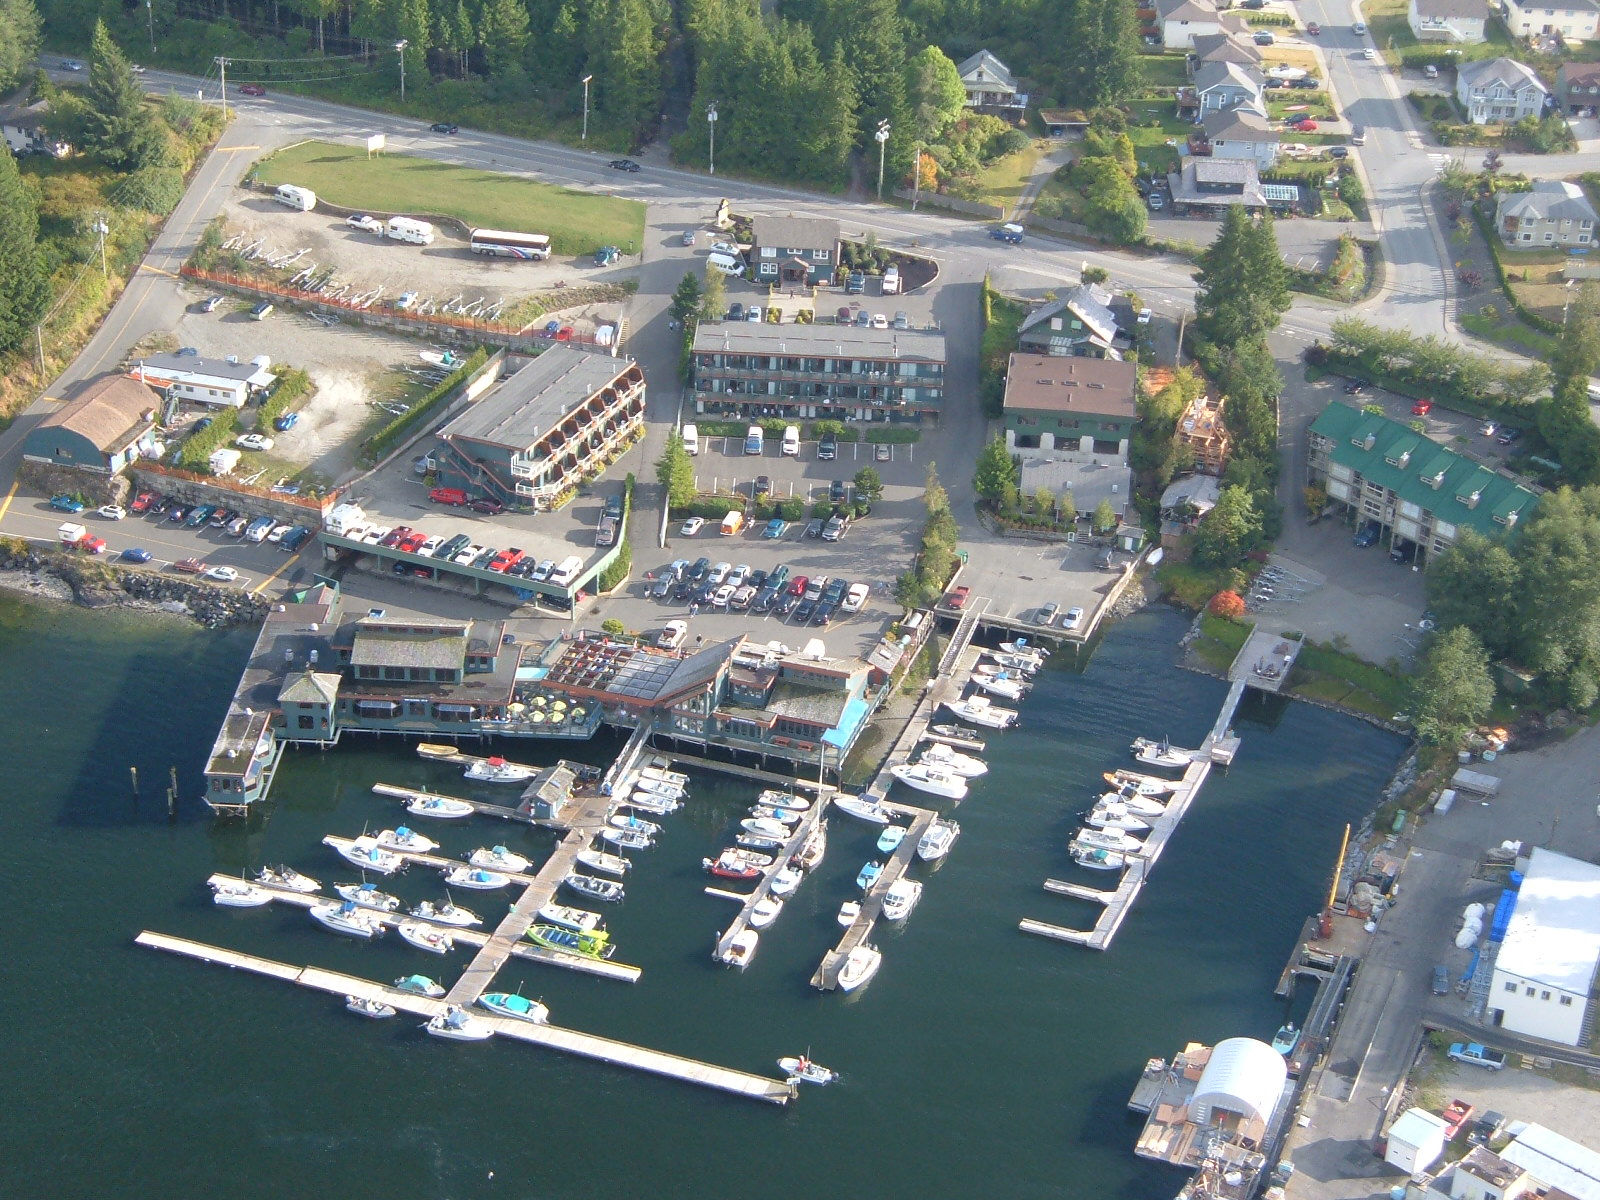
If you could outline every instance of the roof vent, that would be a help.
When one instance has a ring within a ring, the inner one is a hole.
[[[1465,503],[1469,509],[1475,509],[1481,498],[1481,490],[1475,490],[1466,498]]]
[[[1441,487],[1445,477],[1445,471],[1442,467],[1432,475],[1425,478],[1425,482],[1429,484],[1435,491]]]

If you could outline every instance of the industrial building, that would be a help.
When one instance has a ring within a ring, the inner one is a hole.
[[[1525,1035],[1572,1046],[1582,1045],[1589,1006],[1594,1000],[1596,971],[1600,964],[1600,866],[1537,847],[1531,853],[1510,921],[1495,963],[1488,1003],[1492,1023]]]

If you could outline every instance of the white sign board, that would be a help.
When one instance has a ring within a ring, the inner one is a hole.
[[[384,134],[375,134],[366,137],[366,149],[369,156],[374,153],[384,150],[386,138]]]

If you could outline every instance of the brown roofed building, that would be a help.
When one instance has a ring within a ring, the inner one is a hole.
[[[1090,459],[1111,459],[1125,466],[1133,423],[1137,417],[1135,394],[1137,371],[1135,364],[1113,359],[1051,356],[1016,352],[1009,357],[1003,411],[1007,447],[1015,449],[1039,449],[1080,454]]]
[[[162,400],[153,388],[127,376],[113,375],[97,380],[76,398],[40,422],[26,437],[23,450],[26,461],[115,475],[154,446],[156,420]]]

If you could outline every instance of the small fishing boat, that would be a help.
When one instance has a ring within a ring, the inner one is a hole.
[[[474,781],[496,783],[515,783],[526,782],[536,774],[536,768],[510,762],[502,757],[495,756],[490,758],[477,760],[471,763],[464,772],[465,777]]]
[[[600,836],[608,844],[620,849],[631,850],[643,850],[653,847],[655,839],[640,830],[612,828],[601,829]]]
[[[975,675],[971,681],[980,689],[990,694],[1014,701],[1023,699],[1029,691],[1029,685],[1014,676],[1003,672],[993,675]]]
[[[719,856],[716,860],[708,857],[702,859],[703,866],[713,877],[742,881],[758,879],[762,873],[761,869],[739,860]]]
[[[716,960],[726,965],[744,970],[752,960],[759,945],[759,935],[754,929],[746,928],[735,934],[725,945],[719,940],[714,956]]]
[[[1034,646],[1025,639],[1017,639],[1010,641],[1002,641],[999,645],[999,650],[1003,653],[1027,660],[1041,666],[1051,653],[1048,649]]]
[[[276,869],[264,867],[254,876],[254,882],[267,886],[308,894],[319,891],[322,886],[320,882],[287,866],[281,866]]]
[[[639,772],[641,778],[645,779],[662,781],[680,787],[685,787],[690,779],[687,774],[652,765],[645,765]]]
[[[348,901],[314,906],[308,910],[310,916],[325,928],[342,935],[364,939],[370,939],[381,935],[384,927],[376,915],[369,910],[363,909]]]
[[[467,888],[473,890],[494,890],[508,886],[511,882],[509,876],[503,873],[470,866],[458,866],[441,871],[447,885]]]
[[[360,906],[386,912],[397,911],[401,903],[398,897],[381,891],[368,881],[358,884],[338,884],[334,889],[339,896]]]
[[[794,860],[802,869],[808,871],[812,870],[822,862],[826,852],[827,842],[826,821],[819,821],[808,836]]]
[[[886,921],[898,921],[904,919],[914,909],[922,894],[924,885],[919,881],[902,878],[890,886],[883,897],[882,915]]]
[[[1139,833],[1146,832],[1151,828],[1148,822],[1140,816],[1133,813],[1124,805],[1117,803],[1110,804],[1102,802],[1093,807],[1086,816],[1086,823],[1093,828],[1105,830],[1118,830],[1130,833]]]
[[[1097,806],[1104,805],[1123,805],[1131,812],[1143,816],[1158,816],[1166,810],[1167,802],[1156,797],[1128,792],[1107,792],[1102,794],[1096,802]]]
[[[1291,1020],[1279,1028],[1272,1040],[1271,1047],[1286,1058],[1293,1054],[1301,1038],[1301,1032]]]
[[[374,839],[379,846],[391,850],[425,854],[438,850],[439,843],[419,834],[404,825],[392,830],[386,829],[379,832]]]
[[[671,801],[682,801],[687,794],[684,788],[677,784],[655,779],[642,778],[632,782],[632,794],[636,797],[642,795],[654,796]]]
[[[848,815],[867,822],[883,825],[888,824],[891,819],[891,814],[878,799],[868,796],[857,796],[840,793],[833,796],[832,801],[833,806]]]
[[[791,1081],[805,1082],[820,1086],[825,1086],[839,1079],[837,1072],[813,1062],[807,1056],[781,1057],[776,1063]]]
[[[726,867],[752,871],[758,874],[775,861],[774,856],[743,848],[729,847],[722,850],[716,859],[703,859],[703,863],[707,864],[707,869],[717,873],[713,868],[715,864],[722,864]],[[741,874],[733,877],[752,877]]]
[[[1069,844],[1069,848],[1085,847],[1103,849],[1127,855],[1142,850],[1142,843],[1128,832],[1117,830],[1100,830],[1081,828]]]
[[[790,792],[775,789],[766,789],[760,795],[755,803],[775,808],[780,808],[803,813],[810,810],[813,802]]]
[[[448,932],[419,922],[402,922],[397,926],[400,937],[409,944],[419,949],[432,953],[443,955],[452,950],[454,946],[453,936]]]
[[[946,856],[960,832],[960,826],[953,820],[935,819],[919,839],[917,847],[917,856],[925,862],[938,861]]]
[[[212,884],[214,904],[225,907],[244,908],[260,907],[271,902],[272,894],[267,890],[251,882],[240,881],[238,882],[217,882]]]
[[[883,863],[874,860],[866,863],[858,874],[856,881],[857,886],[864,891],[869,891],[877,881],[884,869]]]
[[[839,925],[847,928],[852,925],[861,912],[861,902],[856,900],[848,900],[842,904],[837,915],[837,920]]]
[[[1178,781],[1167,780],[1124,770],[1116,770],[1104,773],[1103,777],[1107,783],[1120,792],[1131,791],[1137,794],[1147,796],[1157,796],[1170,794],[1180,786]]]
[[[410,910],[410,915],[420,919],[456,927],[468,927],[481,924],[481,918],[475,913],[448,900],[442,904],[437,905],[426,899]]]
[[[1078,865],[1094,870],[1122,870],[1127,864],[1127,857],[1123,854],[1099,848],[1083,846],[1073,846],[1071,850],[1072,857]]]
[[[397,1012],[395,1007],[377,999],[346,995],[345,1006],[348,1011],[372,1019],[383,1019],[395,1016]]]
[[[630,791],[615,797],[619,803],[626,803],[629,807],[651,815],[670,815],[682,808],[682,802]]]
[[[589,932],[603,928],[605,919],[598,913],[552,902],[546,904],[538,910],[539,921],[575,931]]]
[[[442,819],[458,819],[471,816],[476,810],[467,802],[447,797],[422,795],[414,798],[406,803],[406,811],[412,815]]]
[[[525,873],[531,865],[531,859],[511,851],[503,845],[497,845],[490,848],[477,848],[469,855],[468,862],[473,866],[513,873]]]
[[[622,902],[625,894],[622,884],[615,881],[571,871],[563,880],[564,884],[571,889],[589,897],[611,903]]]
[[[918,763],[901,763],[892,767],[891,772],[899,781],[917,790],[945,798],[957,800],[965,799],[969,787],[963,778],[937,767]]]
[[[1136,758],[1142,763],[1167,768],[1186,768],[1192,763],[1194,752],[1173,747],[1164,739],[1157,741],[1145,738],[1137,738],[1132,745],[1132,750]]]
[[[548,1009],[542,1002],[531,1000],[514,993],[488,992],[478,998],[479,1005],[495,1015],[541,1024],[548,1023]]]
[[[962,725],[943,724],[929,725],[929,733],[935,736],[965,742],[980,741],[980,730]]]
[[[772,924],[781,913],[785,902],[781,898],[769,895],[756,902],[752,907],[748,921],[752,928],[763,929]]]
[[[986,656],[998,669],[1016,671],[1029,675],[1036,673],[1042,666],[1042,662],[1031,657],[1015,655],[1002,651],[986,651]]]
[[[752,817],[774,820],[788,828],[796,827],[803,818],[804,814],[797,811],[771,807],[764,805],[754,805],[749,811]]]
[[[889,825],[883,830],[877,841],[877,849],[880,853],[891,854],[903,840],[909,831],[907,827],[896,825]]]
[[[538,924],[530,927],[525,936],[536,944],[547,949],[595,959],[610,958],[614,950],[605,931],[576,931],[548,924]]]
[[[430,978],[419,974],[414,974],[396,979],[392,987],[398,990],[433,998],[443,997],[446,993],[446,989]]]
[[[607,823],[611,828],[627,830],[640,833],[653,838],[661,832],[663,826],[633,814],[615,813],[607,817]]]
[[[381,847],[373,837],[365,835],[354,839],[339,838],[331,835],[323,838],[323,843],[333,849],[348,861],[366,870],[385,875],[391,874],[403,867],[405,860],[394,852]]]
[[[493,1036],[494,1030],[489,1024],[472,1016],[459,1006],[450,1005],[444,1013],[432,1017],[423,1027],[431,1036],[460,1041],[481,1041]]]
[[[576,858],[581,865],[608,874],[619,876],[625,875],[631,868],[631,861],[624,857],[596,849],[585,849],[577,853]]]
[[[735,839],[738,846],[760,851],[781,849],[787,844],[788,838],[751,833],[746,831],[738,834]]]
[[[993,705],[986,696],[975,696],[960,700],[944,702],[944,706],[957,716],[988,728],[1001,729],[1009,728],[1017,724],[1018,716],[1017,711]]]
[[[863,942],[850,951],[840,969],[837,980],[839,989],[847,993],[865,986],[875,975],[881,964],[882,956],[876,948]]]
[[[919,758],[919,762],[936,767],[968,779],[980,777],[988,772],[987,764],[980,758],[960,752],[941,742],[932,742],[923,751]]]
[[[804,877],[803,871],[792,865],[786,865],[773,875],[768,889],[773,896],[786,897],[795,891]]]
[[[791,834],[788,827],[781,822],[769,817],[749,817],[740,822],[742,830],[764,837],[776,839],[781,843],[786,842]]]

